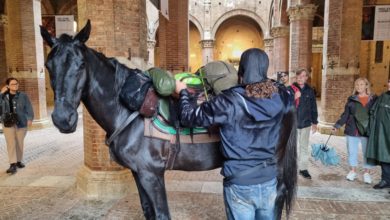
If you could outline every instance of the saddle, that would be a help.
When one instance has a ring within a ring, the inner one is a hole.
[[[145,118],[144,121],[145,126],[144,131],[144,136],[158,138],[158,139],[170,141],[171,144],[177,144],[178,141],[176,135],[179,134],[180,143],[194,144],[195,143],[202,143],[219,142],[220,140],[219,134],[216,132],[210,132],[205,128],[194,128],[192,135],[190,129],[191,128],[181,128],[177,131],[174,127],[170,125],[163,119],[161,115],[159,115],[152,118]]]
[[[177,109],[177,103],[171,100],[168,104],[166,99],[161,98],[159,101],[160,104],[158,110],[159,110],[157,114],[151,118],[144,118],[144,137],[150,137],[168,141],[164,146],[163,154],[166,159],[165,168],[169,170],[173,169],[176,158],[181,149],[181,143],[190,144],[196,144],[215,142],[219,142],[220,139],[218,131],[211,131],[205,128],[186,128],[180,127],[180,123],[178,117],[176,109]]]

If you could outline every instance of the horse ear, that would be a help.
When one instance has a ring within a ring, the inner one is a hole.
[[[47,44],[51,47],[53,46],[56,40],[54,37],[52,37],[45,27],[44,27],[40,25],[40,30],[42,38],[46,41]]]
[[[82,29],[74,38],[74,39],[79,41],[80,42],[85,43],[89,38],[89,36],[91,31],[91,27],[90,20],[88,19],[86,24]]]

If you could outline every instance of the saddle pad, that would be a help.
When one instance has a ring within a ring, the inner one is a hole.
[[[156,127],[156,123],[157,124],[162,121],[160,120],[156,120],[156,117],[152,118],[144,118],[144,136],[151,137],[159,138],[160,139],[169,141],[174,144],[175,142],[176,144],[176,131],[172,128],[174,127],[170,127],[172,133],[174,130],[174,134],[170,133],[164,133],[163,131]],[[207,133],[198,133],[203,130],[202,129],[207,132],[209,132],[207,130],[203,128],[199,128],[197,133],[195,133],[196,129],[195,127],[194,131],[194,135],[192,135],[192,139],[188,128],[184,128],[180,133],[180,142],[183,143],[202,143],[219,142],[220,140],[219,134],[215,133],[211,134]]]

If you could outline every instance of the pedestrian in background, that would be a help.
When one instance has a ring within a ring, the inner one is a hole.
[[[309,144],[310,132],[311,130],[314,134],[317,130],[318,119],[318,114],[315,95],[314,91],[307,82],[309,75],[308,71],[305,69],[300,69],[296,71],[296,82],[292,84],[289,88],[294,93],[295,103],[297,110],[297,126],[298,130],[297,134],[298,146],[298,160],[299,174],[305,178],[310,179],[312,178],[308,170],[308,165],[310,153],[309,150]]]
[[[367,129],[368,131],[369,111],[375,100],[375,96],[371,94],[370,85],[369,81],[365,78],[359,78],[355,80],[353,94],[347,100],[344,111],[341,115],[339,119],[335,124],[333,130],[335,132],[342,126],[345,124],[344,134],[346,135],[346,139],[348,152],[348,161],[350,168],[350,170],[346,177],[347,180],[352,181],[356,180],[357,174],[358,156],[359,144],[361,144],[363,156],[365,155],[367,146],[368,136]],[[364,157],[363,167],[364,169],[363,181],[368,184],[373,183],[370,174],[371,165],[369,165]]]
[[[286,72],[277,72],[277,80],[280,84],[284,84],[282,85],[288,86],[289,76],[288,78],[288,73]]]
[[[31,103],[28,97],[25,93],[18,91],[19,87],[19,81],[15,78],[11,77],[6,80],[6,86],[3,87],[0,92],[0,104],[2,111],[3,132],[6,140],[8,154],[10,166],[6,172],[13,174],[17,172],[17,168],[24,168],[25,166],[22,161],[23,157],[24,139],[26,135],[27,131],[27,126],[31,126],[34,115]]]
[[[367,150],[366,155],[368,163],[378,165],[380,164],[382,172],[380,182],[372,188],[377,189],[390,188],[390,79],[388,79],[387,85],[388,91],[384,92],[377,100],[373,106],[370,112],[370,133],[368,141]]]

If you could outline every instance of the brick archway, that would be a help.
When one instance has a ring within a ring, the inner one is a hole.
[[[265,33],[269,31],[266,24],[260,16],[259,16],[255,13],[247,10],[241,9],[236,9],[238,10],[233,10],[228,12],[224,14],[219,18],[216,21],[213,25],[210,38],[213,39],[215,38],[215,35],[218,29],[223,22],[233,17],[238,16],[245,16],[250,18],[254,20],[259,26],[261,30]]]

